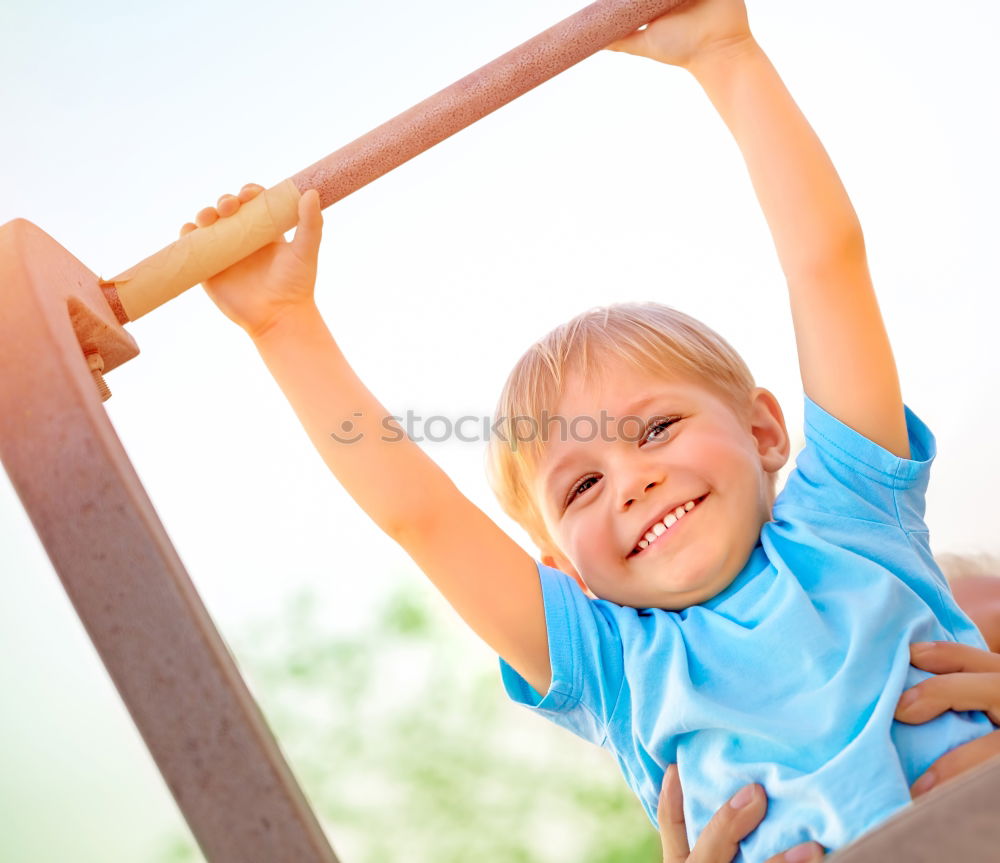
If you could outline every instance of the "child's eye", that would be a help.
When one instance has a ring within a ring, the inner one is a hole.
[[[648,441],[651,440],[655,441],[664,439],[667,435],[667,430],[670,426],[679,421],[680,417],[655,417],[650,422],[647,428],[644,440]]]
[[[570,490],[565,501],[567,506],[573,502],[577,497],[591,487],[590,483],[595,483],[600,477],[596,475],[588,475],[577,482]]]

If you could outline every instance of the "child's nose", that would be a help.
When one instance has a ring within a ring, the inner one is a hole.
[[[662,483],[662,478],[658,479],[652,478],[648,472],[639,478],[633,478],[633,481],[624,486],[622,494],[622,508],[626,509],[647,494],[654,488]]]

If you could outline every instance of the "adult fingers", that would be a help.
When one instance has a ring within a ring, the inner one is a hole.
[[[689,863],[731,863],[739,850],[739,842],[757,827],[763,818],[767,807],[766,795],[760,785],[747,785],[736,793],[712,818],[703,830],[689,859]]]
[[[1000,672],[1000,655],[966,645],[949,642],[923,642],[910,645],[911,664],[924,670],[939,674],[958,672]]]
[[[1000,724],[1000,672],[950,672],[925,680],[903,693],[897,705],[894,718],[908,724],[921,724],[949,710],[964,711],[980,710],[986,712],[994,723]]]
[[[657,817],[662,842],[664,863],[683,863],[688,860],[690,854],[683,811],[683,796],[676,765],[672,764],[667,766],[658,803]]]
[[[976,739],[954,749],[939,758],[931,766],[911,787],[911,796],[915,798],[989,759],[1000,756],[1000,730]]]
[[[796,846],[783,853],[774,856],[768,859],[765,863],[812,863],[825,857],[825,851],[822,846],[815,842],[807,842]]]

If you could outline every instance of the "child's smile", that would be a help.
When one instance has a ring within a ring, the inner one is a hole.
[[[704,601],[725,589],[743,568],[770,513],[769,473],[785,462],[772,451],[775,432],[784,441],[784,426],[766,407],[769,399],[781,416],[771,394],[757,389],[753,406],[740,415],[720,394],[702,384],[677,377],[663,379],[619,362],[596,378],[571,377],[555,412],[571,428],[597,428],[601,416],[604,430],[617,430],[618,434],[551,435],[538,470],[536,487],[547,526],[558,547],[547,555],[555,566],[577,577],[595,596],[628,606],[679,609]]]
[[[665,515],[660,517],[645,529],[629,557],[633,557],[643,553],[661,539],[669,536],[672,540],[677,534],[676,527],[682,519],[707,497],[707,493],[695,500],[690,500],[675,507],[668,507]]]

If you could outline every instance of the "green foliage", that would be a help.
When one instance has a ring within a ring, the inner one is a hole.
[[[507,702],[495,663],[477,667],[467,659],[472,637],[440,623],[421,594],[407,589],[390,596],[372,626],[359,635],[337,634],[318,619],[317,605],[308,595],[294,599],[282,621],[257,628],[236,649],[244,672],[293,769],[344,863],[466,863],[473,859],[504,863],[648,863],[660,860],[659,840],[608,755]],[[187,860],[178,847],[163,863]]]

